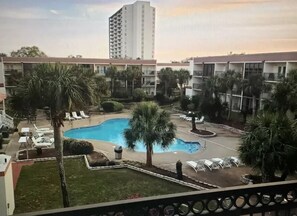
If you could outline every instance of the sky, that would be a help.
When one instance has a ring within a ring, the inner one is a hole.
[[[150,5],[156,8],[155,58],[160,62],[177,61],[196,56],[225,55],[231,53],[257,53],[270,52],[297,51],[297,0],[152,0]],[[49,56],[56,57],[66,57],[70,55],[81,55],[87,58],[108,58],[108,18],[125,4],[131,4],[136,1],[116,0],[0,0],[0,52],[9,53],[23,46],[37,46]]]

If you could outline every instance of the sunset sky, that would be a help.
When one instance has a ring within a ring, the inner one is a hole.
[[[297,0],[151,0],[151,5],[157,9],[156,27],[155,56],[159,62],[168,62],[172,60],[180,60],[194,56],[223,55],[231,52],[236,53],[248,53],[290,51],[297,51]],[[108,18],[125,4],[131,4],[135,1],[113,0],[0,0],[0,52],[8,53],[21,47],[36,45],[49,56],[64,57],[71,55],[82,55],[83,57],[108,58]]]

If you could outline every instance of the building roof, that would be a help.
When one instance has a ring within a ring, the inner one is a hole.
[[[252,62],[273,61],[297,61],[297,52],[277,52],[275,53],[267,53],[249,54],[245,54],[218,56],[198,57],[194,57],[194,63],[205,62]]]
[[[6,63],[21,63],[19,62],[26,63],[59,63],[80,64],[103,64],[124,65],[126,64],[131,65],[142,65],[140,64],[147,65],[154,65],[156,64],[156,60],[145,60],[125,59],[107,59],[87,58],[69,58],[49,57],[3,57],[3,62]]]
[[[157,63],[157,66],[164,66],[162,67],[167,66],[169,67],[174,66],[188,66],[191,64],[187,63]]]

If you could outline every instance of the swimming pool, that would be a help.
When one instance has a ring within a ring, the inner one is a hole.
[[[127,147],[123,133],[128,126],[129,119],[121,118],[113,119],[107,120],[100,124],[95,126],[80,128],[72,129],[64,132],[64,136],[69,138],[80,139],[90,139],[107,141],[124,147]],[[170,152],[181,151],[191,153],[197,152],[200,148],[199,142],[185,142],[180,139],[175,139],[172,145],[170,145],[168,149],[163,150],[159,145],[154,145],[153,149],[155,153]],[[135,151],[140,152],[146,152],[146,149],[142,142],[138,142],[135,148]]]

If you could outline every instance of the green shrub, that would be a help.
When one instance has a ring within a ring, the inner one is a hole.
[[[140,88],[136,88],[133,92],[133,100],[139,102],[143,100],[146,96],[147,94],[143,91],[144,90]]]
[[[0,133],[0,149],[2,149],[3,139],[3,137]]]
[[[188,98],[190,97],[185,96],[183,97],[182,97],[180,102],[180,106],[183,111],[187,111],[188,110],[188,106],[191,102],[192,101]]]
[[[122,90],[124,91],[114,92],[113,97],[118,98],[129,98],[129,94],[126,90]]]
[[[63,143],[63,146],[65,151],[68,151],[72,154],[76,155],[85,154],[89,154],[93,152],[94,148],[92,144],[93,143],[91,143],[87,141],[81,140],[69,139],[65,139]]]
[[[70,151],[71,147],[71,144],[77,141],[78,140],[72,139],[64,139],[63,142],[63,147],[64,151]]]
[[[155,100],[160,104],[158,105],[163,105],[170,104],[171,102],[169,98],[163,94],[159,92],[155,95]]]
[[[122,110],[124,107],[124,105],[118,102],[114,101],[106,101],[102,103],[101,104],[101,105],[104,111],[107,112],[117,112],[122,111]]]

